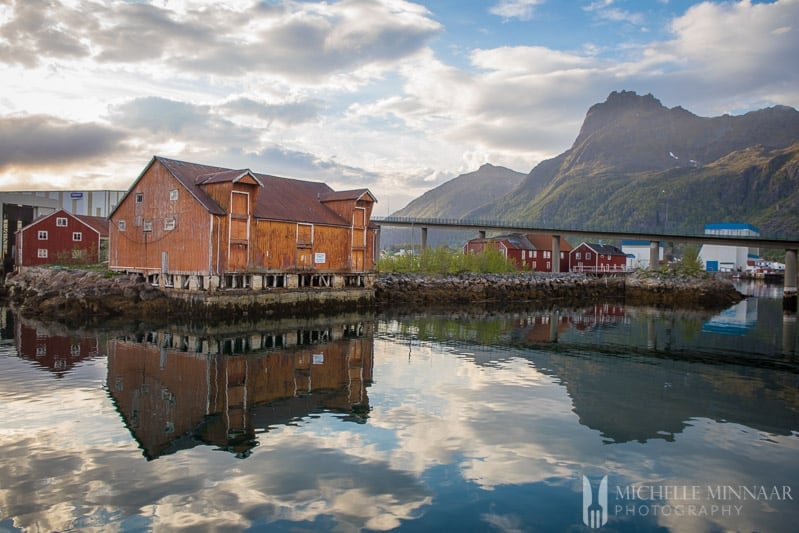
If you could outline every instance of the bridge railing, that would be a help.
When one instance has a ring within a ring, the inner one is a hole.
[[[716,231],[708,233],[704,231],[665,231],[661,229],[624,229],[600,227],[593,227],[589,228],[571,224],[565,225],[558,225],[550,224],[546,221],[537,221],[533,223],[523,223],[497,219],[473,218],[400,217],[394,216],[376,217],[372,216],[371,221],[377,224],[426,227],[445,226],[457,226],[471,228],[477,230],[482,228],[493,229],[505,229],[518,232],[527,230],[542,233],[602,234],[617,235],[656,235],[694,238],[713,237],[756,242],[765,240],[778,241],[784,241],[790,244],[796,243],[799,239],[796,235],[747,235],[720,233]]]

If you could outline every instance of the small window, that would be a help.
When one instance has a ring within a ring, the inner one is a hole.
[[[152,220],[144,220],[143,223],[143,231],[146,232],[152,232],[153,226]]]
[[[591,259],[591,252],[586,252],[586,259],[589,260]]]
[[[118,227],[119,231],[125,231],[126,229],[126,221],[124,220],[119,220],[118,223]]]
[[[67,218],[63,217],[57,217],[56,220],[56,226],[59,227],[66,227],[68,224]]]
[[[72,240],[77,242],[78,241],[82,241],[82,232],[73,232],[72,235]]]
[[[46,231],[38,231],[38,240],[48,240],[48,232]]]
[[[535,258],[537,258],[537,252],[535,249],[532,253],[532,257]]]
[[[136,193],[135,197],[135,201],[138,205],[139,204],[143,202],[143,193]]]
[[[37,250],[37,257],[40,258],[48,258],[48,249],[44,248],[44,249],[41,248]]]
[[[170,201],[177,201],[178,199],[178,189],[172,189],[171,191],[170,189],[169,197]]]
[[[175,217],[171,217],[164,220],[164,230],[169,231],[171,231],[175,229],[176,225],[176,221]]]
[[[576,254],[575,255],[577,260],[578,260],[582,259],[582,255],[581,252],[576,252]]]

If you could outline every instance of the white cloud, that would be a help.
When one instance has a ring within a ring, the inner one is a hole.
[[[545,0],[500,0],[500,2],[489,9],[489,13],[508,19],[517,18],[523,21],[532,19],[535,11],[535,7],[543,3]]]

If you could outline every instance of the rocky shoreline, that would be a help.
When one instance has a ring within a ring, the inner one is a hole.
[[[467,274],[448,276],[428,276],[413,274],[381,274],[376,284],[376,301],[383,306],[397,304],[443,305],[485,303],[506,304],[541,301],[561,301],[576,302],[615,301],[636,305],[662,305],[693,308],[725,308],[744,298],[730,282],[703,273],[693,276],[668,275],[643,271],[626,275],[595,276],[578,273]]]
[[[362,298],[338,298],[334,291],[328,291],[324,299],[312,298],[312,292],[320,289],[307,289],[308,298],[282,298],[277,294],[269,305],[254,303],[249,290],[242,290],[228,298],[226,305],[216,305],[201,294],[187,298],[185,294],[171,296],[136,275],[121,275],[73,269],[40,268],[29,268],[8,277],[3,288],[5,299],[26,316],[76,323],[87,320],[104,321],[116,319],[154,322],[181,319],[228,320],[243,316],[278,316],[292,314],[323,314],[360,309],[390,309],[394,307],[438,307],[459,305],[504,307],[531,304],[554,304],[607,301],[631,304],[713,309],[725,308],[744,298],[729,281],[717,279],[707,275],[679,276],[643,272],[622,276],[592,276],[576,273],[465,274],[446,276],[430,276],[414,274],[380,274],[372,291],[365,289]]]

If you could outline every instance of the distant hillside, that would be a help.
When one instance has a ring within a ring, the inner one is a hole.
[[[548,225],[626,230],[668,230],[701,231],[707,222],[740,221],[758,225],[764,233],[797,235],[799,230],[799,112],[790,107],[778,106],[737,116],[699,117],[680,107],[666,108],[652,95],[640,96],[633,92],[612,92],[605,102],[591,107],[572,147],[558,156],[537,165],[515,189],[502,198],[464,214],[468,216],[539,222]]]
[[[391,216],[449,218],[460,218],[466,213],[501,198],[514,189],[526,178],[526,174],[514,171],[504,167],[484,164],[476,171],[461,175],[425,193],[411,202],[405,207],[395,212]]]
[[[476,171],[460,175],[425,193],[411,202],[405,207],[391,214],[391,216],[429,218],[462,218],[464,214],[501,198],[517,187],[527,175],[504,167],[484,164]],[[415,242],[419,243],[420,236],[418,229],[415,234],[411,230],[386,227],[381,232],[381,246],[385,247]],[[431,230],[428,235],[428,243],[432,246],[443,244],[461,245],[465,241],[474,236],[467,232],[439,230]]]

